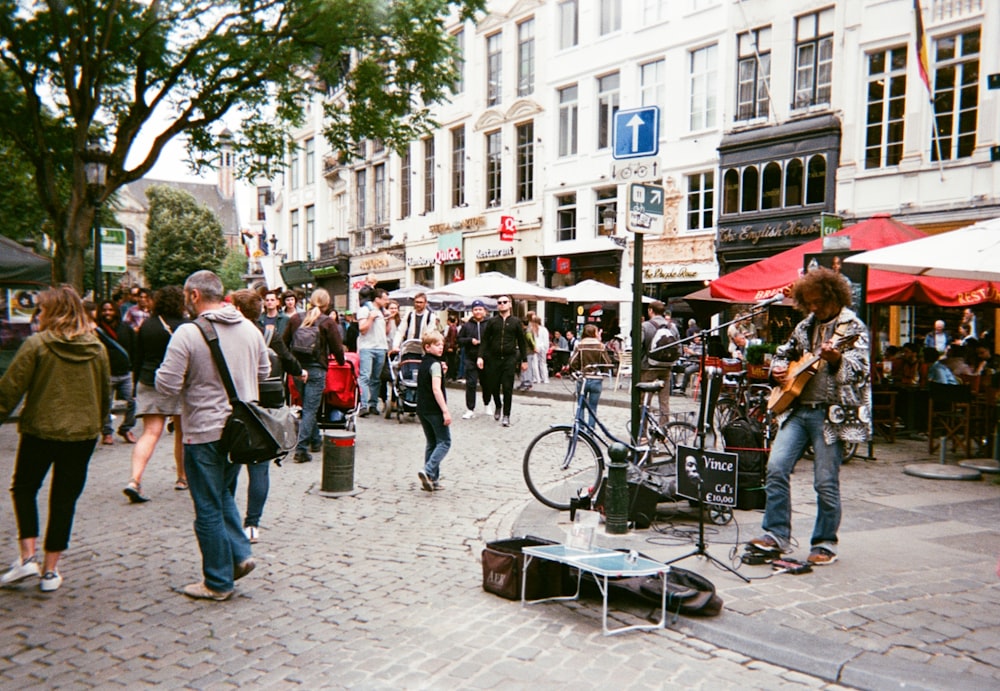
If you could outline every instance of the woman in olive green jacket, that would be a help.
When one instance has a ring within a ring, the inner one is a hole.
[[[109,363],[106,351],[96,336],[82,302],[72,286],[59,286],[43,292],[39,299],[39,331],[24,342],[0,382],[0,421],[5,420],[23,398],[27,396],[19,421],[20,442],[15,463],[11,491],[18,528],[20,556],[0,578],[0,584],[4,586],[41,575],[40,589],[44,592],[56,591],[63,581],[57,567],[61,554],[68,546],[76,504],[86,482],[88,464],[110,408],[111,396]],[[44,542],[45,556],[40,569],[36,548],[39,529],[37,494],[51,466],[54,466],[50,495],[48,523]]]

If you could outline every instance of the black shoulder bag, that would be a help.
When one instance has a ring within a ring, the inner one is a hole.
[[[210,349],[227,393],[233,411],[225,424],[220,442],[222,450],[227,454],[230,461],[237,464],[255,464],[273,460],[278,464],[295,446],[297,439],[297,425],[294,413],[286,406],[278,408],[265,408],[255,401],[241,401],[238,397],[227,365],[218,342],[217,332],[211,322],[201,317],[195,320]]]

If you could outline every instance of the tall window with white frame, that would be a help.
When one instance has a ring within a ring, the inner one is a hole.
[[[594,210],[595,236],[612,236],[615,232],[614,223],[610,229],[605,229],[605,216],[612,218],[616,217],[617,205],[617,187],[609,187],[595,190],[596,200]]]
[[[905,45],[868,53],[867,58],[867,99],[865,137],[865,168],[870,169],[898,165],[903,155],[903,145],[906,87],[907,49]]]
[[[687,176],[687,197],[688,231],[706,231],[714,228],[714,174],[711,170],[703,173],[698,173]]]
[[[305,159],[304,163],[305,173],[305,185],[311,185],[315,183],[316,144],[315,139],[311,137],[305,140]]]
[[[465,125],[451,129],[452,153],[452,168],[451,172],[452,182],[451,198],[453,207],[463,207],[467,205],[465,188],[466,182],[466,142]]]
[[[498,32],[486,38],[487,48],[487,107],[497,106],[501,103],[502,95],[502,33]]]
[[[517,202],[524,202],[533,200],[534,196],[534,122],[529,122],[517,125],[516,130],[517,141],[516,186],[516,194]]]
[[[642,25],[647,25],[658,22],[663,21],[667,19],[667,6],[668,0],[642,0]]]
[[[289,231],[291,243],[291,258],[300,260],[305,259],[302,250],[302,239],[300,235],[300,213],[298,209],[291,210]]]
[[[641,105],[645,107],[650,106],[658,106],[662,112],[665,108],[665,59],[660,59],[640,66],[640,89]]]
[[[738,35],[737,102],[736,117],[737,121],[768,117],[770,98],[771,27],[767,26],[742,33]]]
[[[313,248],[316,246],[316,210],[314,205],[305,206],[305,254],[307,260],[311,260]]]
[[[579,35],[579,17],[578,0],[562,0],[558,6],[559,34],[559,49],[564,50],[578,45]]]
[[[367,171],[363,169],[356,171],[355,177],[356,227],[360,230],[365,228],[367,224],[366,208],[367,196]]]
[[[374,211],[375,217],[374,222],[379,224],[386,223],[388,219],[386,185],[385,164],[382,163],[374,166]]]
[[[578,85],[573,85],[558,90],[559,100],[559,138],[558,153],[560,157],[576,155],[577,149],[578,111],[579,107],[578,100]]]
[[[290,161],[288,172],[288,176],[290,189],[294,190],[300,188],[300,161],[298,144],[291,144]]]
[[[600,17],[599,34],[602,36],[621,30],[622,12],[622,0],[600,0]]]
[[[486,134],[486,200],[488,208],[498,208],[502,202],[502,146],[501,131],[497,130]]]
[[[533,17],[518,24],[518,74],[517,91],[519,98],[534,93],[535,69],[535,21]]]
[[[931,157],[933,161],[968,157],[972,155],[976,146],[980,73],[981,27],[976,27],[965,32],[939,38],[935,42],[934,79],[934,109],[938,141],[937,145],[931,139]]]
[[[556,196],[557,210],[557,223],[556,225],[557,235],[556,241],[567,241],[576,239],[577,214],[576,201],[576,193],[560,195]]]
[[[412,186],[411,181],[412,169],[410,148],[408,144],[400,155],[400,218],[409,218],[412,213]]]
[[[717,45],[711,45],[690,52],[690,118],[689,125],[691,132],[715,127],[717,110],[717,59],[718,49]]]
[[[598,116],[597,129],[598,133],[597,144],[598,150],[611,147],[614,115],[619,109],[620,87],[620,76],[618,72],[597,78],[598,94]]]
[[[428,137],[423,140],[424,146],[424,213],[434,212],[435,207],[435,143],[433,137]]]
[[[829,104],[831,99],[831,93],[833,58],[833,32],[834,10],[832,7],[820,11],[801,16],[796,19],[795,72],[794,97],[793,108],[799,109],[814,105]]]
[[[465,54],[465,34],[464,30],[460,30],[453,34],[457,50],[456,65],[457,77],[454,88],[454,92],[456,95],[464,92],[465,88],[465,71],[466,67]]]

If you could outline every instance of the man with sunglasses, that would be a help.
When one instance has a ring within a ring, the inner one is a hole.
[[[494,402],[494,419],[501,420],[503,427],[509,427],[515,372],[526,370],[528,366],[525,334],[520,320],[511,314],[512,305],[510,296],[501,296],[497,298],[498,315],[489,320],[486,324],[476,363],[478,369],[483,370],[483,387],[486,398]]]

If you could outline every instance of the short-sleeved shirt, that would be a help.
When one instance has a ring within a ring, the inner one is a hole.
[[[373,311],[376,315],[370,327],[366,333],[360,333],[360,327],[357,342],[357,351],[368,350],[388,350],[385,318],[380,309],[370,302],[360,308],[357,313],[357,320],[359,324],[367,320]]]

